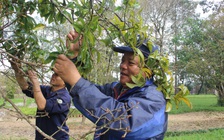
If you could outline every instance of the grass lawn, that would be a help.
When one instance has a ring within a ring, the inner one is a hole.
[[[223,140],[224,138],[224,127],[223,129],[219,128],[221,129],[215,129],[204,131],[199,131],[183,132],[176,132],[176,133],[174,132],[166,133],[166,135],[164,139],[165,140]]]
[[[191,109],[184,103],[183,102],[180,104],[178,109],[177,110],[174,104],[173,107],[173,108],[169,114],[177,114],[190,112],[207,111],[224,111],[224,107],[217,106],[217,97],[214,95],[188,95],[187,97],[191,102],[193,106],[193,108]]]

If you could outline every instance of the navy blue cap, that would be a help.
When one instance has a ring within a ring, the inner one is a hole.
[[[147,45],[147,41],[146,40],[140,45],[136,46],[136,48],[138,48],[143,54],[145,58],[148,58],[149,54],[153,52],[157,50],[158,50],[158,46],[153,45],[152,50],[150,53],[150,51]],[[113,50],[116,52],[122,53],[129,52],[134,52],[134,50],[129,46],[120,46],[118,47],[113,47]]]

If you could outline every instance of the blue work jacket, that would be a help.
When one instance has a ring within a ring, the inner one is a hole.
[[[162,93],[156,89],[157,87],[153,84],[152,80],[147,80],[144,87],[137,87],[121,92],[122,88],[121,84],[116,82],[102,86],[100,86],[93,84],[87,80],[81,78],[71,89],[70,94],[72,97],[73,102],[77,109],[90,120],[97,125],[96,132],[94,138],[96,140],[162,140],[167,129],[167,120],[168,116],[165,111],[166,107],[166,102]]]
[[[57,140],[69,140],[69,135],[62,131],[57,131],[60,129],[57,127],[60,127],[69,133],[69,129],[65,121],[66,121],[70,106],[71,102],[71,98],[67,89],[65,88],[60,89],[54,92],[51,91],[51,87],[49,86],[45,86],[41,85],[41,90],[46,100],[46,104],[44,112],[37,109],[36,117],[36,126],[38,126],[42,131],[50,136],[53,134],[55,135],[51,136]],[[34,98],[32,90],[23,90],[23,94],[24,93],[28,96]],[[43,140],[44,138],[37,130],[35,140]]]

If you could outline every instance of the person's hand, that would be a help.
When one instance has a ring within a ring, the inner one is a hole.
[[[82,44],[83,39],[82,35],[81,35],[75,31],[73,29],[72,32],[71,30],[67,36],[66,41],[66,47],[71,51],[75,53],[71,56],[69,56],[70,59],[71,57],[71,59],[78,56],[79,51]]]
[[[33,84],[34,85],[38,84],[39,85],[38,77],[37,76],[35,72],[31,70],[28,70],[28,76],[30,80]]]
[[[77,82],[81,77],[81,76],[73,62],[66,57],[66,56],[62,54],[58,56],[56,60],[55,64],[53,68],[54,72],[60,76],[63,80],[65,82],[71,85],[72,86],[76,84]]]

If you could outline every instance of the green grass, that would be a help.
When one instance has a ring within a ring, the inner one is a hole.
[[[19,107],[19,108],[25,115],[29,115],[34,116],[36,113],[37,108],[35,107],[36,108],[23,107]]]
[[[188,95],[187,97],[191,102],[193,106],[193,108],[191,109],[183,102],[180,104],[178,109],[177,110],[174,104],[173,107],[170,113],[169,111],[169,114],[178,114],[190,112],[208,111],[224,111],[224,107],[217,106],[217,96],[213,95]]]
[[[198,131],[191,131],[175,132],[167,132],[165,136],[164,140],[223,140],[224,138],[224,128],[221,128],[219,129],[202,130]]]
[[[17,104],[21,104],[22,105],[24,101],[23,96],[19,95],[17,95],[17,97],[16,95],[14,99],[10,99],[13,103],[17,105]],[[32,103],[35,103],[35,100],[33,98],[25,97],[26,101],[26,106],[28,106]],[[4,102],[3,98],[0,98],[0,105],[3,104],[3,100]],[[9,102],[6,102],[6,105],[4,106],[9,107],[11,106]]]

